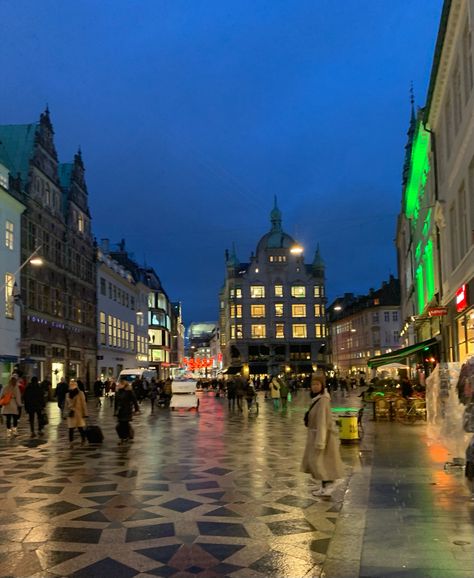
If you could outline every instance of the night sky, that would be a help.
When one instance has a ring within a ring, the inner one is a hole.
[[[306,262],[311,262],[318,241],[326,263],[328,299],[345,292],[364,293],[397,272],[394,237],[401,196],[401,174],[410,112],[409,89],[412,80],[417,104],[424,105],[443,0],[168,0],[0,0],[0,124],[35,123],[48,102],[61,163],[70,161],[80,144],[83,153],[95,236],[117,242],[122,238],[137,260],[155,267],[170,298],[183,302],[185,322],[218,319],[218,293],[224,278],[224,251],[235,242],[239,259],[246,262],[261,236],[269,230],[274,194],[283,213],[283,229],[304,245]]]

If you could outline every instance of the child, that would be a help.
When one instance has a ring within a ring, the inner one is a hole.
[[[466,461],[465,474],[469,484],[471,492],[471,501],[474,501],[474,436],[473,436],[466,450]]]

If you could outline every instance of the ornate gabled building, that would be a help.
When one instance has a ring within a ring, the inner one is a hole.
[[[54,386],[62,377],[78,377],[90,383],[96,372],[96,305],[94,251],[88,204],[88,196],[81,153],[76,154],[72,163],[60,164],[54,142],[54,131],[47,108],[36,124],[0,126],[0,160],[10,171],[12,188],[21,195],[27,208],[22,216],[21,257],[23,263],[35,251],[43,258],[43,266],[34,268],[26,264],[21,273],[21,314],[22,318],[20,367],[28,375],[50,378]]]
[[[220,296],[220,335],[224,366],[229,373],[240,371],[252,375],[268,375],[282,371],[294,374],[308,374],[319,365],[326,365],[325,349],[327,333],[325,305],[325,268],[318,246],[312,263],[305,265],[303,250],[292,237],[283,231],[281,213],[275,200],[274,207],[270,214],[271,228],[259,241],[256,251],[247,263],[240,263],[234,247],[231,253],[226,250],[226,277]]]

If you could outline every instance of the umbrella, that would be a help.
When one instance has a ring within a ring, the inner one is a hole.
[[[410,367],[409,366],[395,362],[391,363],[387,363],[386,365],[382,365],[377,368],[377,370],[397,369],[407,369]]]

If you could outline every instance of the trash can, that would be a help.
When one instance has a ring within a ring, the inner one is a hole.
[[[358,418],[357,414],[351,413],[345,413],[338,416],[339,425],[340,433],[340,440],[344,443],[355,442],[359,441]]]

